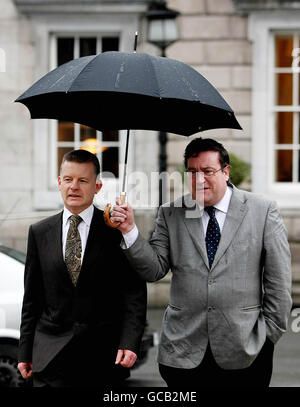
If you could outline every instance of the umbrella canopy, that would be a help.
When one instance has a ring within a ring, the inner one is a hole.
[[[140,129],[162,131],[188,136],[201,131],[216,128],[228,128],[241,129],[230,107],[216,89],[199,73],[189,66],[177,60],[140,53],[128,53],[113,51],[108,51],[97,55],[78,58],[60,66],[47,74],[34,84],[15,101],[24,104],[29,110],[32,118],[47,118],[80,123],[101,130]]]

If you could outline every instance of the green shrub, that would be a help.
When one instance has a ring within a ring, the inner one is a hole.
[[[250,181],[250,165],[232,153],[229,154],[230,158],[231,167],[230,172],[230,180],[235,186],[239,186],[243,181]]]

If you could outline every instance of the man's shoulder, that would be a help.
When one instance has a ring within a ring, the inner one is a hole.
[[[234,187],[233,190],[233,197],[234,197],[252,206],[259,207],[263,207],[267,208],[271,205],[277,205],[275,201],[271,199],[267,196],[263,194],[251,192]]]
[[[196,217],[201,216],[201,210],[196,201],[192,200],[191,194],[187,193],[189,194],[183,195],[172,201],[166,203],[161,206],[159,212],[167,219],[171,221],[176,217],[177,219],[182,218],[187,216],[187,212],[191,211],[195,214],[191,217]]]
[[[39,232],[43,232],[48,230],[49,228],[50,227],[56,224],[61,221],[62,217],[62,212],[60,212],[60,213],[52,215],[37,222],[31,225],[31,227],[34,231]]]
[[[103,217],[104,211],[99,208],[95,206],[94,207],[94,216],[99,217]]]
[[[43,229],[55,224],[60,221],[61,221],[63,215],[63,211],[59,211],[61,212],[54,214],[39,221],[31,225],[32,227],[33,228],[39,230],[39,229]],[[103,211],[99,209],[96,207],[94,207],[94,217],[102,219],[103,217]]]
[[[104,219],[104,211],[94,206],[94,212],[92,221],[99,229],[99,233],[104,233],[107,240],[110,240],[118,244],[121,242],[122,236],[121,232],[118,229],[109,227],[105,222]]]
[[[173,209],[174,208],[184,208],[193,206],[197,203],[194,201],[193,201],[191,196],[188,192],[188,194],[184,195],[181,196],[172,201],[167,202],[162,205],[161,208],[165,209],[163,210],[168,210],[169,208]]]

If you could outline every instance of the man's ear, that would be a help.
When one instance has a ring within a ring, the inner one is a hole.
[[[103,185],[102,181],[101,181],[99,178],[96,182],[95,194],[97,194],[101,189]]]
[[[226,181],[229,181],[230,171],[230,167],[229,165],[225,167],[223,171],[224,172]]]
[[[58,176],[58,188],[60,191],[61,187],[60,189],[61,185],[61,178],[62,177]]]

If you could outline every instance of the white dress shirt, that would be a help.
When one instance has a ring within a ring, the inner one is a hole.
[[[82,248],[81,263],[82,263],[88,237],[90,226],[92,219],[94,211],[94,206],[92,205],[86,209],[82,212],[78,214],[82,219],[78,226],[78,230],[80,235]],[[62,226],[62,234],[63,256],[65,260],[65,252],[67,235],[69,228],[70,223],[69,219],[73,214],[64,206]]]
[[[226,216],[230,202],[230,201],[232,194],[232,188],[229,187],[228,186],[224,196],[223,197],[217,204],[213,205],[215,209],[215,216],[218,222],[220,230],[221,233],[225,222]],[[208,228],[208,223],[210,218],[208,213],[204,210],[203,212],[202,219],[204,234],[206,237],[207,226]]]
[[[220,232],[222,232],[228,210],[229,205],[232,194],[232,188],[227,187],[225,194],[221,200],[216,204],[214,205],[215,211],[215,215],[218,222],[220,228]],[[126,234],[123,234],[123,237],[126,248],[129,248],[136,240],[138,236],[138,229],[136,225],[131,231]],[[203,210],[202,220],[204,235],[206,235],[207,228],[209,220],[209,216],[207,212]]]

